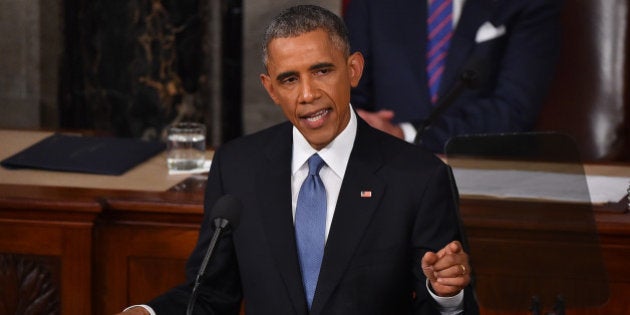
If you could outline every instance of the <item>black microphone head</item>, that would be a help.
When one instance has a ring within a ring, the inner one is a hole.
[[[234,196],[228,194],[219,198],[212,209],[212,216],[213,220],[220,219],[225,219],[234,230],[237,227],[240,221],[240,216],[243,206],[240,200]]]

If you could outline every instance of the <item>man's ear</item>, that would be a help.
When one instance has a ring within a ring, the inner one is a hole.
[[[273,100],[275,104],[279,104],[277,97],[275,95],[275,91],[272,82],[272,78],[267,74],[262,73],[264,74],[260,74],[260,77],[262,85],[263,85],[271,99]]]
[[[349,71],[349,80],[352,87],[356,87],[358,84],[363,72],[364,64],[364,58],[360,52],[356,52],[348,57],[348,61],[347,63]]]

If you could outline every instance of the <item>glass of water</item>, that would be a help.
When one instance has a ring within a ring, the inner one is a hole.
[[[206,129],[205,124],[189,122],[184,122],[169,126],[167,130],[167,164],[169,169],[180,171],[202,168],[204,163],[205,157]]]

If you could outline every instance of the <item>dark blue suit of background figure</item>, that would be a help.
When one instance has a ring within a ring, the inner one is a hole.
[[[460,134],[527,131],[533,129],[553,74],[559,50],[559,17],[561,0],[465,0],[450,43],[445,68],[440,86],[440,95],[444,95],[453,86],[465,65],[473,59],[481,60],[479,64],[483,80],[476,90],[466,90],[431,126],[422,136],[422,144],[434,152],[442,152],[445,143],[450,137]],[[364,74],[359,85],[353,92],[351,101],[354,107],[371,111],[390,109],[395,112],[394,123],[411,122],[417,129],[430,114],[433,108],[429,99],[425,67],[427,2],[418,0],[351,0],[344,17],[350,32],[352,51],[361,51],[366,59]]]

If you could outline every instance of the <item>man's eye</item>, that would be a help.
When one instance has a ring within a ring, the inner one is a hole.
[[[326,74],[330,72],[330,69],[326,69],[328,68],[324,69],[320,69],[315,73],[318,75],[322,75]]]
[[[294,82],[298,80],[297,79],[296,77],[286,77],[288,78],[284,78],[281,82],[284,84],[289,84]]]

